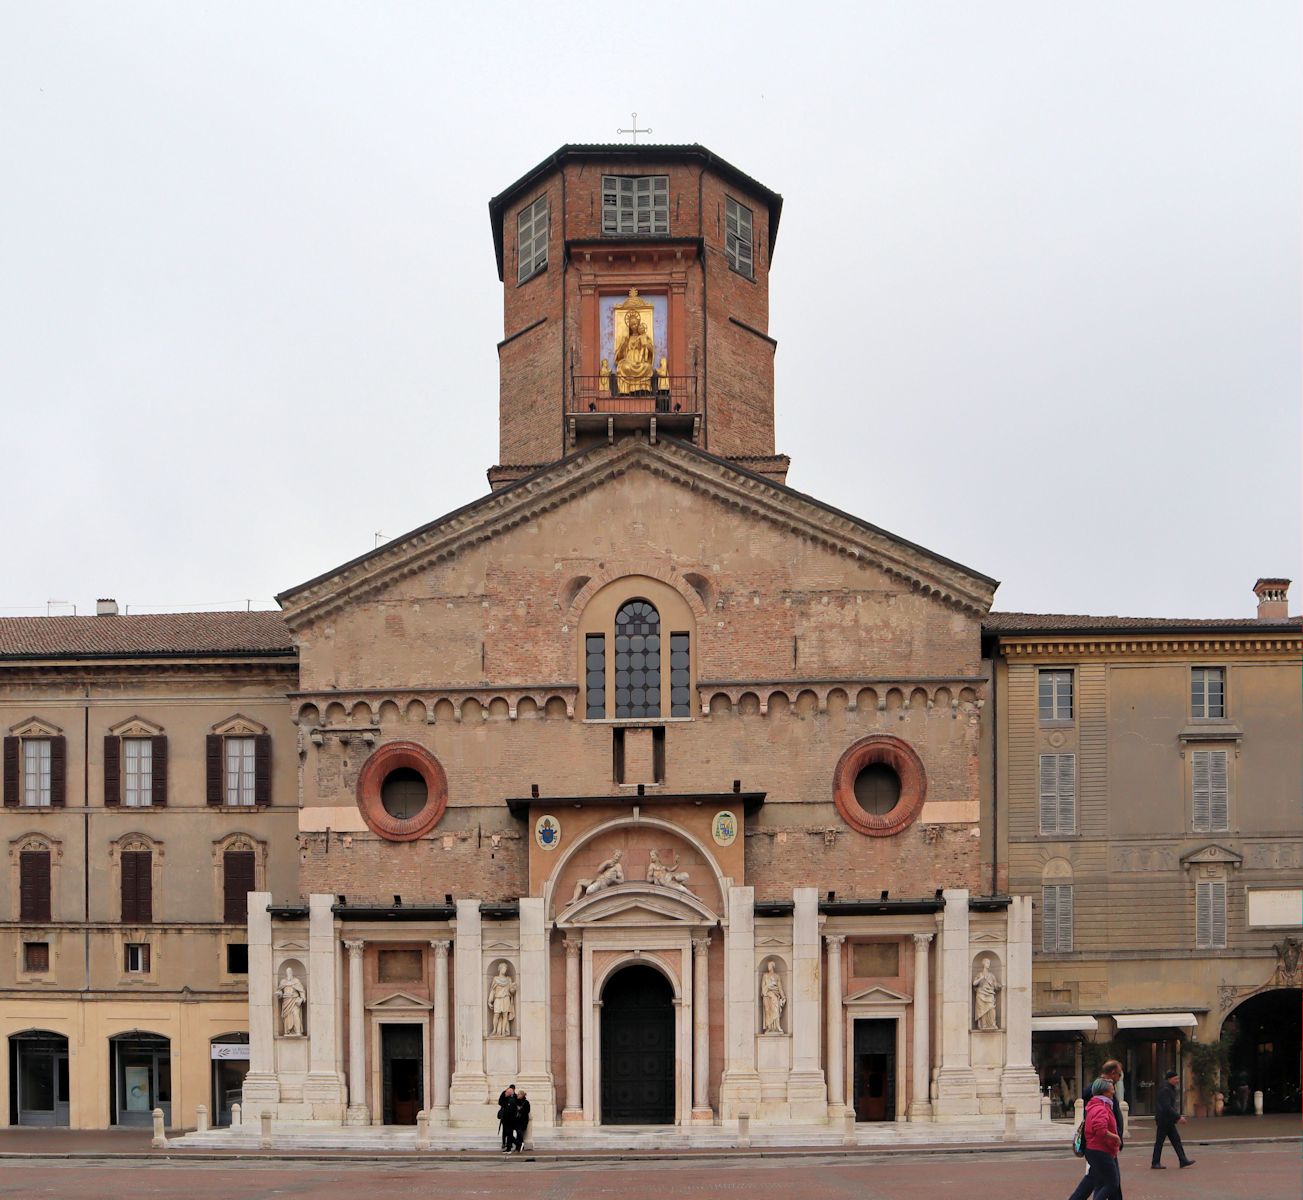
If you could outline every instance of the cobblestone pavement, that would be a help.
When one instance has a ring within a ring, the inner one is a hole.
[[[1070,1154],[974,1153],[903,1157],[831,1156],[798,1160],[722,1158],[681,1162],[550,1165],[517,1158],[473,1166],[453,1162],[348,1164],[241,1161],[189,1163],[164,1160],[121,1162],[98,1160],[5,1161],[0,1167],[0,1197],[94,1200],[128,1195],[134,1200],[183,1196],[187,1200],[331,1200],[366,1196],[369,1200],[502,1199],[513,1194],[523,1200],[642,1200],[697,1200],[735,1195],[752,1200],[1050,1200],[1068,1196],[1082,1171]],[[1201,1146],[1191,1170],[1149,1171],[1147,1147],[1124,1155],[1123,1175],[1127,1200],[1290,1200],[1300,1196],[1299,1147],[1285,1143]]]

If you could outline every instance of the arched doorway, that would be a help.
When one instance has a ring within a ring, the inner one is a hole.
[[[675,1120],[675,1045],[673,989],[664,975],[647,965],[632,965],[619,970],[606,984],[602,993],[601,1026],[601,1119],[603,1124],[673,1124]]]
[[[236,1032],[212,1038],[210,1042],[210,1056],[212,1063],[212,1125],[217,1126],[231,1125],[231,1105],[242,1100],[243,1081],[249,1067],[250,1057],[249,1036],[247,1032]]]
[[[1239,1114],[1253,1112],[1253,1092],[1262,1090],[1265,1112],[1300,1112],[1300,1059],[1301,1053],[1300,1014],[1303,1003],[1303,988],[1280,988],[1259,993],[1243,1001],[1224,1022],[1222,1036],[1230,1045],[1229,1058],[1230,1077],[1226,1097],[1227,1110]]]
[[[30,1030],[9,1036],[9,1058],[10,1124],[18,1125],[69,1126],[69,1092],[68,1039],[63,1035],[44,1030]]]
[[[170,1042],[168,1038],[148,1032],[135,1030],[110,1037],[110,1108],[113,1125],[149,1126],[153,1108],[163,1110],[165,1125],[171,1125],[171,1075]]]

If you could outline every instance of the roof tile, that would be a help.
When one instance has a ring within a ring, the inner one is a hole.
[[[0,658],[105,657],[255,654],[292,654],[293,644],[281,614],[273,611],[250,612],[204,612],[164,614],[0,618]]]

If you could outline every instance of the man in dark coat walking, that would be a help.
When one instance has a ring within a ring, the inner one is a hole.
[[[510,1084],[499,1096],[499,1106],[497,1114],[500,1130],[503,1153],[509,1152],[512,1147],[514,1126],[518,1102],[517,1096],[514,1084]]]
[[[1175,1151],[1181,1168],[1194,1165],[1194,1160],[1187,1157],[1177,1127],[1184,1119],[1180,1111],[1180,1098],[1178,1087],[1179,1074],[1175,1070],[1167,1072],[1164,1084],[1158,1089],[1156,1115],[1156,1135],[1151,1164],[1151,1169],[1165,1169],[1160,1160],[1165,1138],[1170,1141]]]

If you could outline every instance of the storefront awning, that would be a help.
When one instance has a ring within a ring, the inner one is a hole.
[[[1098,1022],[1094,1017],[1087,1015],[1055,1015],[1051,1016],[1032,1016],[1032,1033],[1061,1032],[1065,1033],[1082,1032],[1093,1032],[1097,1030]]]
[[[1115,1015],[1114,1019],[1118,1030],[1158,1028],[1192,1028],[1197,1026],[1198,1020],[1194,1013],[1186,1012],[1169,1012],[1167,1013],[1135,1013]]]

